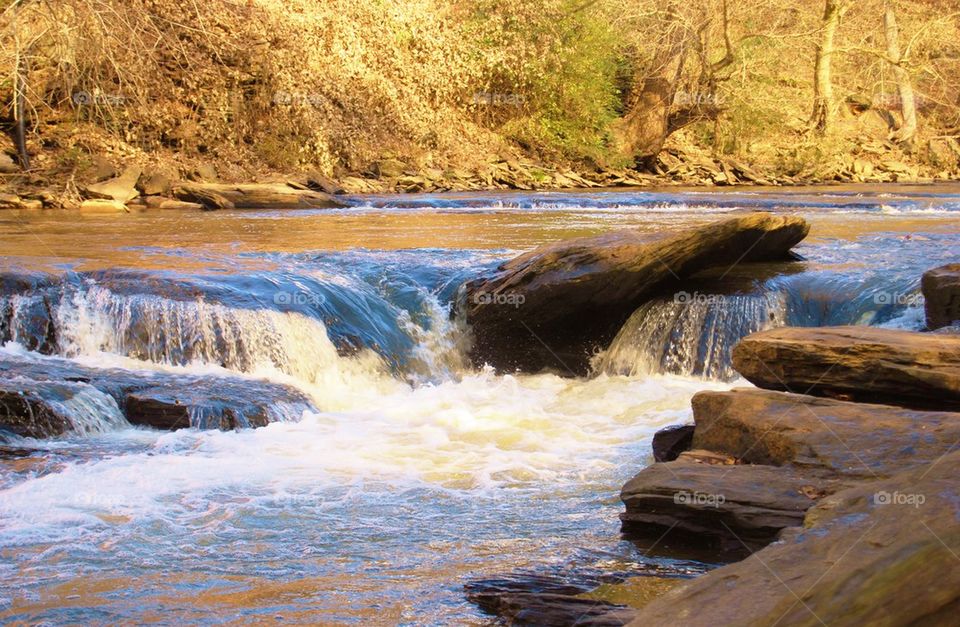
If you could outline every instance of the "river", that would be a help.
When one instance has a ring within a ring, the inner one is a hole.
[[[372,196],[342,210],[135,213],[121,216],[0,212],[2,272],[57,277],[57,284],[0,299],[12,322],[0,358],[53,368],[65,360],[89,368],[178,373],[208,380],[231,376],[292,386],[308,397],[311,406],[277,411],[268,427],[223,432],[191,429],[167,433],[128,425],[110,398],[92,391],[71,406],[84,431],[43,441],[7,437],[7,445],[35,449],[32,455],[0,459],[0,620],[50,623],[244,623],[485,624],[489,619],[465,599],[464,585],[477,579],[519,572],[658,572],[691,577],[713,564],[662,556],[619,537],[619,487],[651,460],[651,437],[662,426],[690,421],[690,397],[698,391],[746,384],[729,369],[728,350],[744,333],[777,325],[870,324],[919,329],[924,324],[918,284],[922,271],[955,260],[960,247],[960,187],[944,185],[783,189],[622,191]],[[449,314],[460,284],[522,251],[546,242],[619,228],[653,230],[699,224],[749,209],[801,214],[812,223],[812,234],[796,250],[805,260],[788,273],[742,277],[747,288],[713,299],[709,279],[683,299],[651,302],[629,321],[587,379],[548,375],[507,375],[471,368],[463,353],[468,330]],[[30,315],[42,290],[56,292],[56,346],[31,351]]]

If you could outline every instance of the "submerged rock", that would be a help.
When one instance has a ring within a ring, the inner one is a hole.
[[[956,321],[960,321],[960,263],[943,266],[927,271],[923,276],[921,282],[928,328],[934,330],[949,326]]]
[[[5,418],[0,416],[0,427],[27,437],[50,437],[77,428],[77,416],[71,415],[49,399],[65,401],[81,387],[87,387],[109,397],[111,405],[131,424],[169,430],[182,428],[219,429],[224,430],[264,426],[273,421],[298,419],[303,411],[314,407],[306,396],[293,388],[265,381],[232,376],[203,376],[151,371],[138,371],[115,368],[95,368],[58,358],[36,358],[1,355],[0,360],[0,377],[15,380],[0,389],[0,396],[8,410]]]
[[[681,282],[704,269],[747,262],[788,259],[790,249],[805,237],[810,226],[800,217],[755,213],[685,230],[646,234],[633,231],[621,231],[544,246],[501,265],[495,274],[466,283],[461,304],[475,337],[471,358],[478,364],[488,363],[501,370],[539,371],[545,369],[573,375],[586,374],[592,354],[608,344],[633,311],[660,290],[683,287]]]
[[[925,465],[884,480],[862,484],[827,497],[807,513],[804,527],[785,532],[780,541],[735,564],[729,565],[678,586],[639,611],[632,625],[684,624],[692,626],[737,625],[872,625],[955,625],[960,598],[960,527],[957,523],[960,488],[955,479],[960,470],[960,452],[955,452],[930,465]]]
[[[21,437],[32,438],[43,438],[56,436],[70,430],[72,425],[69,416],[54,403],[55,398],[65,402],[76,393],[76,388],[52,382],[40,382],[21,379],[11,381],[0,381],[0,428]]]
[[[872,327],[851,327],[799,328],[779,328],[754,334],[741,341],[733,351],[733,366],[749,381],[762,388],[852,400],[882,403],[924,409],[960,409],[960,336],[938,335]]]

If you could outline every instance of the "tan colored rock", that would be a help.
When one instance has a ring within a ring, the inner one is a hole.
[[[144,173],[140,178],[138,184],[138,189],[146,196],[161,195],[165,195],[170,192],[173,182],[171,177],[161,172],[154,172],[150,173]]]
[[[762,465],[737,465],[729,466],[695,463],[681,456],[677,461],[653,464],[643,470],[624,485],[620,496],[627,509],[621,516],[624,531],[651,534],[655,537],[668,532],[676,531],[695,538],[698,542],[719,544],[723,548],[743,550],[742,543],[752,550],[773,542],[783,528],[802,525],[804,514],[816,501],[807,494],[812,490],[818,494],[831,493],[846,486],[828,475],[820,475]]]
[[[742,463],[792,467],[806,471],[815,471],[852,479],[876,479],[889,476],[918,464],[931,463],[949,451],[960,439],[960,412],[920,411],[891,406],[848,402],[751,388],[741,388],[726,392],[699,392],[692,401],[695,423],[692,447],[732,456]]]
[[[297,189],[284,183],[246,184],[214,184],[184,183],[174,188],[173,193],[178,199],[202,204],[207,208],[268,209],[298,209],[346,207],[348,202],[338,200],[327,194],[308,190]]]
[[[851,400],[882,403],[922,409],[960,409],[960,338],[949,335],[938,335],[862,326],[812,328],[789,327],[760,332],[743,339],[733,350],[733,366],[748,380],[761,388]]]
[[[930,465],[924,465],[882,481],[866,483],[828,496],[806,513],[805,528],[785,531],[780,542],[767,547],[743,561],[719,568],[673,589],[640,610],[631,626],[676,625],[711,627],[719,625],[795,625],[853,627],[863,625],[956,625],[960,596],[960,527],[957,523],[960,486],[955,479],[960,472],[960,452],[955,452]]]
[[[114,213],[129,212],[127,207],[124,203],[115,200],[97,199],[90,199],[82,202],[80,206],[80,211],[91,213]]]
[[[923,274],[922,285],[928,329],[933,330],[949,326],[956,321],[960,321],[960,263],[955,263],[930,270]]]
[[[7,174],[18,173],[21,169],[19,166],[10,155],[4,152],[0,151],[0,174]]]
[[[160,196],[148,196],[144,199],[146,207],[150,209],[169,210],[197,211],[205,209],[202,204],[175,200]]]
[[[810,227],[801,217],[754,213],[684,230],[643,233],[625,230],[543,246],[503,264],[491,275],[467,283],[461,306],[476,338],[471,355],[476,364],[488,363],[501,370],[537,371],[548,368],[566,374],[586,374],[592,354],[599,348],[605,348],[629,316],[663,285],[683,280],[704,269],[717,266],[730,267],[740,263],[786,259],[791,248],[805,237]]]
[[[138,166],[130,166],[118,177],[87,186],[84,190],[86,196],[91,199],[115,200],[121,203],[125,203],[140,195],[136,187],[142,172]]]

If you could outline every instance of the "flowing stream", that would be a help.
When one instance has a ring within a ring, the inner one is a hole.
[[[60,623],[229,622],[483,624],[488,620],[464,596],[465,583],[520,571],[662,572],[671,576],[694,576],[712,564],[661,556],[619,537],[619,487],[651,460],[650,438],[662,426],[690,421],[689,399],[699,390],[743,385],[729,366],[729,351],[739,338],[756,330],[784,325],[864,324],[919,329],[924,325],[918,283],[923,270],[955,260],[960,247],[960,187],[888,187],[789,190],[472,194],[368,197],[351,209],[314,211],[160,212],[114,216],[0,212],[3,278],[0,282],[0,368],[14,381],[19,368],[52,369],[74,366],[109,373],[167,374],[253,394],[262,380],[295,389],[305,402],[277,399],[268,425],[260,429],[159,431],[128,425],[114,399],[79,378],[48,389],[75,427],[69,434],[40,442],[0,433],[0,446],[33,449],[32,454],[0,456],[0,621]],[[797,251],[806,261],[777,267],[734,268],[705,274],[676,294],[640,306],[607,350],[595,357],[592,377],[568,380],[554,375],[500,375],[470,366],[465,354],[470,331],[449,312],[462,282],[537,244],[619,228],[654,230],[704,223],[740,211],[757,209],[804,214],[814,229]]]

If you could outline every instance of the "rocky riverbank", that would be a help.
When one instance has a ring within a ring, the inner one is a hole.
[[[959,490],[954,477],[960,469],[960,420],[955,397],[960,390],[960,336],[950,333],[925,333],[863,327],[785,328],[755,334],[743,340],[733,353],[736,369],[760,388],[740,388],[725,392],[702,392],[693,399],[694,426],[666,429],[653,440],[657,461],[623,486],[623,533],[658,544],[745,552],[749,557],[673,586],[652,600],[643,584],[619,583],[604,586],[607,599],[614,588],[615,603],[579,592],[545,597],[533,593],[525,604],[514,593],[499,611],[489,598],[486,605],[518,624],[575,624],[579,625],[858,624],[879,620],[889,624],[947,625],[960,602]],[[956,264],[928,272],[923,283],[931,329],[954,323]]]

